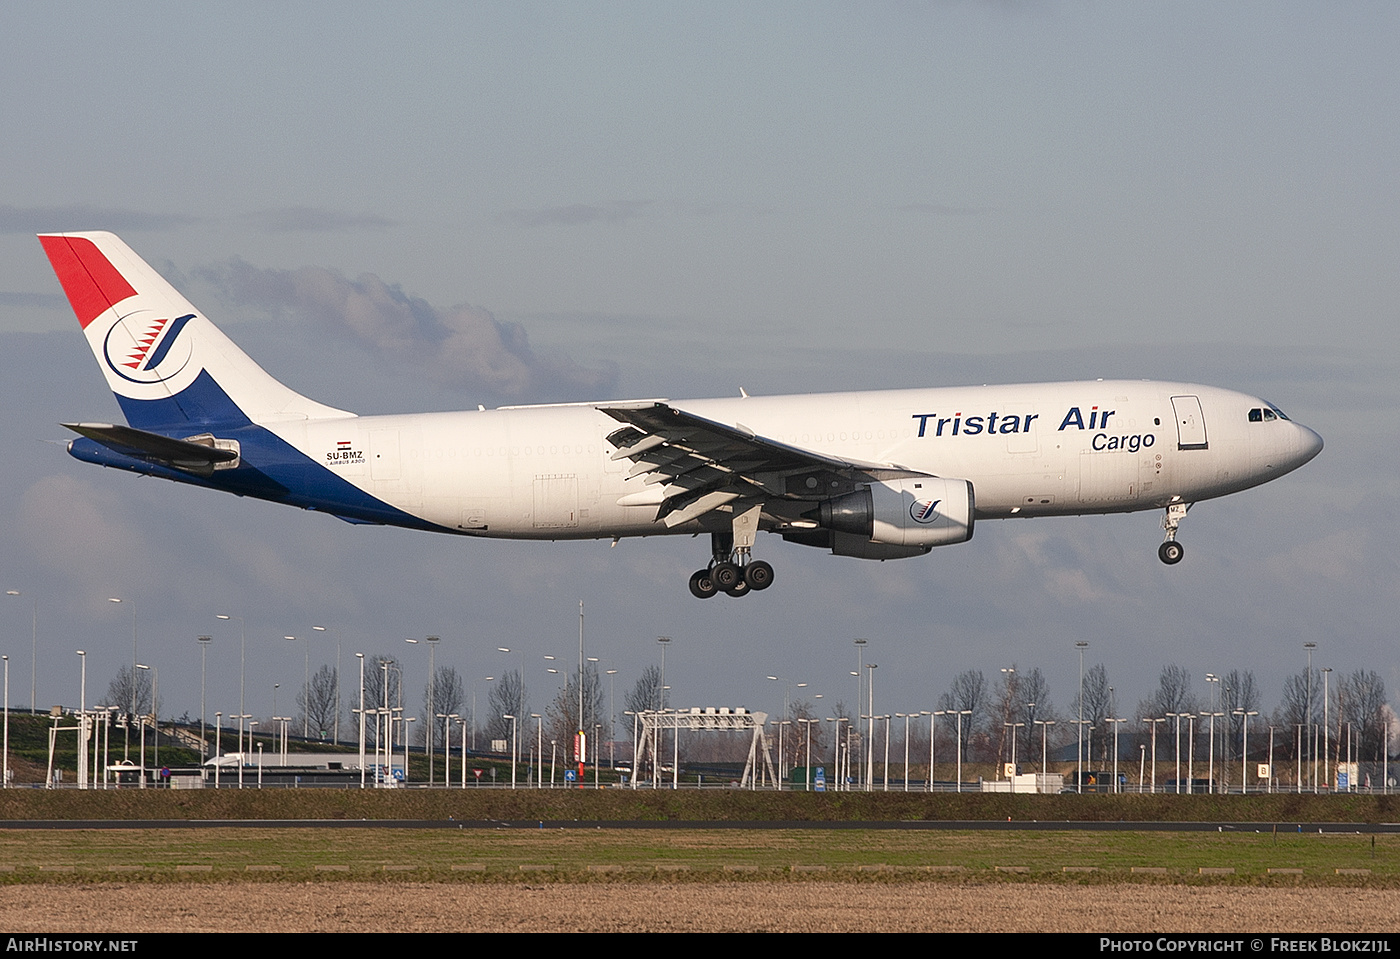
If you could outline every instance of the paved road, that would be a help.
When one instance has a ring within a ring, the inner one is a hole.
[[[1188,832],[1291,832],[1360,834],[1400,833],[1400,823],[1204,822],[1093,821],[732,821],[474,820],[109,820],[0,820],[0,830],[208,829],[215,828],[279,829],[533,829],[730,830],[870,830],[915,831],[941,830],[1110,832],[1115,831]]]

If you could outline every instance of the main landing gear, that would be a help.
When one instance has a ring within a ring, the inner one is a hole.
[[[1163,527],[1165,531],[1165,540],[1159,547],[1158,553],[1160,559],[1164,564],[1173,565],[1181,561],[1184,555],[1184,547],[1175,540],[1177,529],[1181,520],[1185,517],[1192,504],[1186,503],[1173,503],[1167,507],[1163,521]]]
[[[689,589],[696,598],[707,599],[722,591],[734,597],[744,596],[753,591],[760,591],[769,587],[774,579],[774,569],[768,562],[751,560],[750,553],[753,537],[751,528],[745,535],[744,526],[758,522],[756,509],[751,517],[748,513],[736,516],[735,525],[740,545],[735,546],[736,536],[729,532],[712,532],[712,559],[709,566],[692,574],[689,581]]]

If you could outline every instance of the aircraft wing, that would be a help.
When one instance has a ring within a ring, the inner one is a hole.
[[[633,461],[629,477],[643,476],[646,487],[663,484],[657,492],[631,494],[633,504],[658,504],[657,519],[673,527],[725,505],[737,510],[773,499],[817,500],[848,491],[860,482],[928,475],[890,463],[877,463],[831,456],[764,437],[740,424],[732,426],[704,418],[662,401],[602,404],[597,409],[626,425],[606,437],[615,450],[611,459]]]
[[[208,434],[184,439],[179,439],[120,425],[93,423],[60,424],[118,453],[201,475],[210,475],[218,465],[233,463],[239,459],[239,450],[216,445],[213,436]]]

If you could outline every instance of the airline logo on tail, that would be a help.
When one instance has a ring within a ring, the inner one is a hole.
[[[179,341],[180,334],[195,314],[187,314],[174,318],[152,318],[149,311],[139,311],[116,319],[103,340],[103,358],[111,371],[128,382],[148,384],[162,382],[182,372],[192,359],[192,349],[189,340]]]

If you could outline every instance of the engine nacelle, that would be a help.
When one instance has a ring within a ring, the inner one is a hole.
[[[936,546],[967,542],[973,534],[975,499],[971,483],[962,479],[922,477],[879,482],[821,503],[817,509],[804,515],[817,521],[821,527],[877,545],[898,548],[898,555],[914,555]]]

